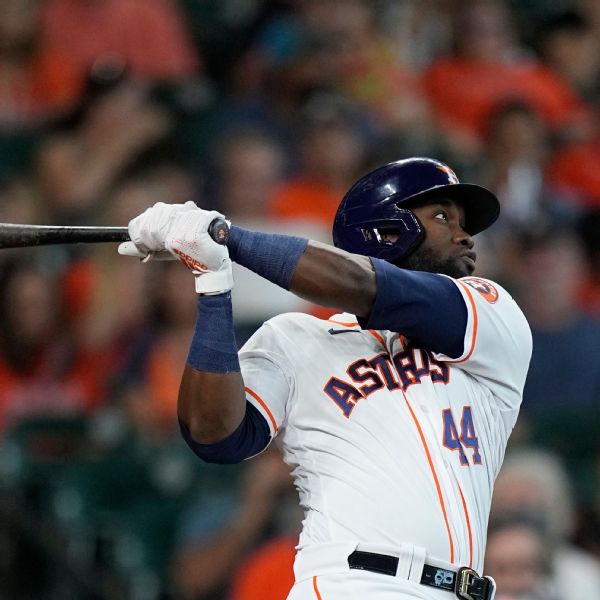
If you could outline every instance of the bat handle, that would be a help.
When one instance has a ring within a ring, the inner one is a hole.
[[[211,237],[217,244],[224,245],[228,243],[230,231],[229,227],[227,223],[223,218],[217,217],[210,223],[208,228],[208,232]]]

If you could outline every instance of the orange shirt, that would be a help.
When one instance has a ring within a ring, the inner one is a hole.
[[[600,141],[573,143],[556,152],[550,162],[546,175],[549,183],[566,192],[566,196],[574,197],[575,202],[586,207],[600,207],[600,173],[598,166],[600,159]]]
[[[534,63],[518,64],[480,62],[455,58],[445,58],[434,62],[424,75],[424,84],[435,113],[443,124],[464,130],[480,138],[485,134],[490,116],[495,108],[505,101],[518,100],[531,104],[551,127],[558,127],[584,117],[587,113],[585,106],[559,77],[545,67]]]
[[[79,355],[68,368],[56,370],[56,363],[60,363],[64,350],[58,347],[50,350],[40,361],[33,373],[25,375],[17,373],[4,360],[0,359],[0,433],[10,425],[26,418],[45,415],[82,415],[89,414],[100,405],[104,397],[104,380],[106,376],[104,360],[99,356]]]
[[[282,600],[286,598],[294,582],[293,564],[295,555],[295,547],[296,539],[291,536],[284,536],[273,540],[258,548],[243,562],[234,579],[230,600]]]
[[[300,178],[282,186],[274,198],[270,208],[270,216],[282,219],[310,219],[319,222],[329,228],[332,223],[340,201],[346,190],[336,190],[320,182]]]
[[[59,52],[53,51],[44,51],[39,53],[32,58],[30,63],[11,79],[5,82],[0,92],[0,124],[17,125],[29,125],[53,117],[74,106],[78,100],[83,87],[83,80],[73,67],[69,59]]]
[[[193,75],[199,67],[198,55],[176,3],[163,0],[106,0],[98,1],[64,0],[49,0],[44,3],[42,14],[43,41],[47,48],[68,52],[78,69],[86,72],[98,57],[117,56],[124,60],[132,74],[147,78],[171,81]]]

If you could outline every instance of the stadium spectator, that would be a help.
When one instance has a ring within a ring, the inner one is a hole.
[[[490,116],[487,133],[485,159],[481,169],[484,184],[490,187],[497,195],[501,203],[500,225],[506,228],[531,225],[542,216],[544,198],[544,175],[548,144],[548,135],[544,124],[535,110],[531,105],[519,102],[510,102],[496,107]]]
[[[585,139],[574,140],[558,147],[551,156],[547,167],[546,178],[550,184],[576,208],[582,211],[600,207],[600,175],[595,166],[600,158],[600,104],[596,104],[593,120],[588,130],[588,134]]]
[[[2,324],[0,336],[0,432],[31,416],[60,415],[89,416],[104,400],[104,366],[102,354],[91,355],[76,345],[62,299],[60,278],[25,260],[4,264],[0,286],[0,320]]]
[[[215,177],[208,191],[211,195],[216,194],[218,207],[229,217],[243,223],[265,218],[273,198],[285,180],[287,167],[285,153],[280,144],[265,132],[255,128],[225,134],[216,140],[213,152],[215,156]]]
[[[82,80],[71,66],[69,60],[69,51],[43,48],[40,41],[40,18],[41,4],[35,0],[5,0],[2,4],[2,19],[0,19],[0,130],[7,131],[40,127],[74,105],[81,90]]]
[[[569,10],[553,16],[544,23],[539,34],[538,42],[542,61],[568,83],[581,99],[589,103],[597,103],[600,83],[600,50],[598,38],[592,24],[581,11]]]
[[[570,88],[557,74],[525,54],[517,39],[516,32],[505,4],[494,0],[465,3],[458,12],[454,27],[455,53],[435,59],[425,73],[425,85],[442,133],[447,136],[446,141],[458,154],[475,155],[481,150],[487,121],[493,108],[500,102],[519,100],[528,102],[536,108],[544,121],[553,131],[563,133],[580,124],[587,116],[587,109]]]
[[[287,183],[281,186],[270,207],[270,216],[284,220],[309,220],[328,228],[332,222],[338,205],[345,192],[354,181],[368,158],[369,147],[352,106],[339,95],[316,94],[304,104],[298,153],[298,171]]]
[[[540,528],[545,541],[544,545],[551,558],[548,565],[549,572],[553,572],[557,599],[588,600],[599,597],[600,583],[600,565],[593,557],[573,544],[572,539],[576,524],[577,510],[568,473],[559,459],[551,453],[539,449],[522,447],[509,450],[496,482],[490,517],[490,528],[511,519],[524,519]]]
[[[45,51],[66,53],[71,59],[75,68],[83,76],[87,75],[98,61],[109,59],[121,62],[133,76],[149,81],[180,82],[197,77],[200,67],[200,61],[177,3],[164,0],[97,0],[93,2],[82,2],[78,0],[48,0],[43,3],[42,22],[42,41]]]
[[[598,359],[600,344],[600,323],[582,312],[578,307],[578,295],[584,276],[582,251],[577,238],[571,230],[557,227],[550,227],[523,236],[520,247],[520,265],[517,275],[517,294],[532,331],[533,341],[533,352],[524,392],[522,412],[532,418],[577,406],[579,410],[592,409],[600,405],[600,363]],[[566,401],[565,394],[566,389],[577,390],[575,394]]]
[[[287,167],[285,150],[273,137],[258,129],[242,129],[235,133],[227,133],[216,140],[214,152],[214,177],[207,177],[209,183],[207,193],[226,216],[241,226],[252,229],[259,225],[267,230],[299,235],[309,235],[312,239],[329,240],[329,232],[309,221],[293,222],[270,216],[271,204],[286,180]],[[308,310],[308,304],[270,282],[259,280],[247,269],[234,264],[235,287],[232,296],[236,312],[235,319],[238,345],[242,344],[256,329],[259,324],[281,312]]]
[[[5,178],[27,169],[38,138],[43,128],[75,105],[81,93],[83,81],[71,66],[68,56],[57,50],[46,50],[42,46],[39,34],[39,15],[42,4],[36,0],[5,0],[2,4],[2,17],[0,21],[0,177]]]
[[[92,73],[87,83],[87,88],[80,107],[41,140],[35,158],[35,171],[40,192],[45,197],[50,214],[56,222],[71,223],[77,221],[81,224],[97,218],[108,194],[127,169],[147,150],[164,141],[172,130],[174,123],[170,112],[151,98],[146,88],[126,79],[118,65],[104,64]]]
[[[525,519],[513,519],[493,524],[489,529],[485,561],[486,571],[495,581],[497,585],[496,600],[506,600],[528,599],[533,600],[561,600],[554,590],[551,562],[551,550],[543,533],[539,527]]]
[[[282,461],[278,450],[272,447],[245,465],[241,487],[238,492],[230,485],[222,485],[221,489],[205,490],[196,506],[192,506],[181,522],[179,542],[173,557],[173,576],[174,588],[184,600],[204,600],[222,598],[228,594],[236,571],[243,557],[267,539],[280,535],[283,530],[288,533],[301,522],[297,507],[297,495],[293,487],[289,471]],[[278,574],[279,583],[289,582],[289,572]]]

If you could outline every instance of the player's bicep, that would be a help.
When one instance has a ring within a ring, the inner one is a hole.
[[[213,463],[228,464],[237,463],[261,452],[267,447],[271,438],[268,425],[264,418],[251,403],[247,402],[245,415],[242,421],[235,431],[221,441],[210,444],[200,444],[193,439],[189,430],[183,421],[179,422],[182,437],[195,454],[206,462]]]
[[[377,292],[376,299],[366,324],[361,323],[365,328],[388,330],[400,333],[423,348],[452,357],[458,357],[463,354],[465,333],[467,325],[467,309],[463,296],[449,277],[437,274],[402,269],[384,261],[372,259],[377,279]]]

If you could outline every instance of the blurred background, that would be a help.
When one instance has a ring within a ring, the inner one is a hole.
[[[600,600],[600,1],[579,0],[0,0],[0,222],[123,225],[152,203],[194,200],[202,207],[219,209],[237,224],[329,241],[332,216],[346,188],[369,169],[391,160],[421,155],[448,161],[462,179],[488,186],[500,197],[503,213],[492,230],[478,236],[479,274],[501,282],[521,304],[533,329],[534,351],[520,419],[512,437],[494,498],[485,571],[498,580],[500,600]],[[287,471],[274,450],[240,466],[213,466],[200,463],[180,440],[175,415],[177,389],[195,320],[193,281],[178,263],[148,264],[117,257],[115,245],[4,250],[0,254],[0,600],[283,600],[292,582],[291,565],[301,517]],[[299,310],[326,317],[333,311],[309,305],[239,268],[233,293],[239,346],[266,319],[282,311]]]

